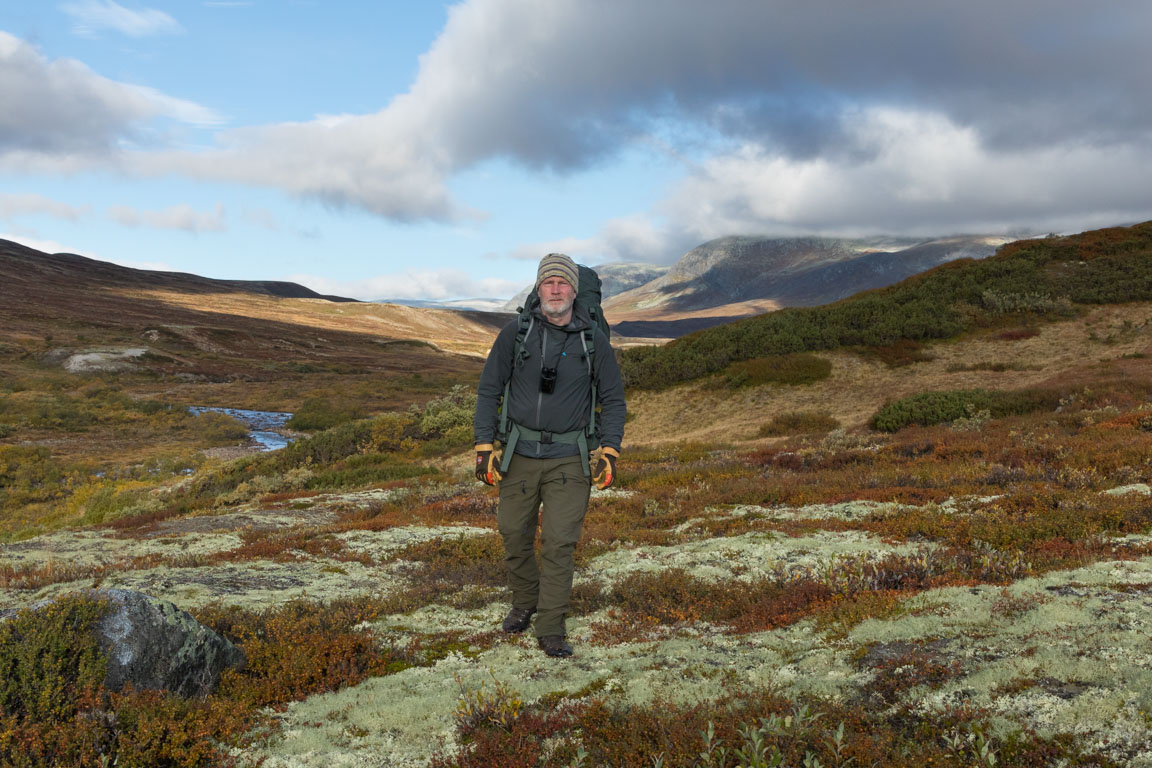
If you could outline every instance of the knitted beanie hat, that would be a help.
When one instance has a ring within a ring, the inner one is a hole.
[[[540,284],[546,279],[553,276],[562,278],[572,286],[574,291],[578,291],[578,268],[572,259],[566,255],[559,253],[550,253],[543,258],[539,265],[535,289],[539,289]]]

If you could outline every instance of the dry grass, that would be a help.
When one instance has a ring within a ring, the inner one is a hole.
[[[848,351],[820,354],[832,362],[833,372],[827,380],[803,386],[766,386],[725,393],[697,382],[661,392],[630,392],[629,409],[633,416],[628,423],[626,438],[629,447],[684,441],[701,441],[743,445],[759,441],[758,426],[782,414],[795,411],[825,411],[847,428],[865,426],[879,407],[887,401],[924,391],[973,388],[1016,389],[1052,383],[1067,385],[1097,381],[1102,374],[1096,364],[1106,361],[1152,371],[1147,359],[1120,360],[1125,355],[1152,353],[1152,345],[1146,333],[1123,333],[1125,321],[1135,328],[1152,316],[1152,303],[1097,307],[1082,318],[1043,325],[1035,337],[1011,341],[999,338],[1000,331],[984,332],[955,341],[931,345],[932,360],[892,369]],[[1000,371],[956,369],[988,362],[1011,362],[1017,369]]]

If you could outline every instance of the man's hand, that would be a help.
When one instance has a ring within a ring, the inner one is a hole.
[[[475,446],[476,454],[475,475],[476,479],[490,486],[497,486],[502,478],[498,468],[502,457],[502,450],[496,449],[493,444],[479,444]]]
[[[614,483],[616,472],[616,463],[620,452],[610,447],[600,447],[593,455],[595,462],[595,467],[593,471],[593,484],[601,490],[606,489]]]

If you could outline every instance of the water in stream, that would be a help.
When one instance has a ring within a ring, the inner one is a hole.
[[[283,428],[284,424],[294,414],[282,412],[271,412],[221,407],[190,406],[189,411],[194,414],[210,411],[220,412],[232,417],[248,425],[250,430],[250,438],[261,446],[261,450],[268,451],[284,448],[291,442],[290,438],[276,431]]]

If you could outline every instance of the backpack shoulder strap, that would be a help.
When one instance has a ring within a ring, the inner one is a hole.
[[[518,327],[513,348],[512,363],[508,379],[505,385],[504,392],[500,408],[500,419],[498,431],[498,436],[502,441],[506,439],[509,433],[509,420],[508,415],[510,399],[510,390],[512,374],[516,368],[522,364],[527,355],[525,348],[525,340],[532,330],[534,323],[534,318],[529,310],[524,307],[518,307]]]
[[[592,450],[599,446],[596,437],[597,429],[596,425],[597,387],[595,376],[594,356],[595,350],[594,338],[595,334],[595,326],[582,330],[580,336],[588,371],[591,391],[590,398],[590,408],[589,417],[585,429],[585,434],[589,441],[588,445]]]

